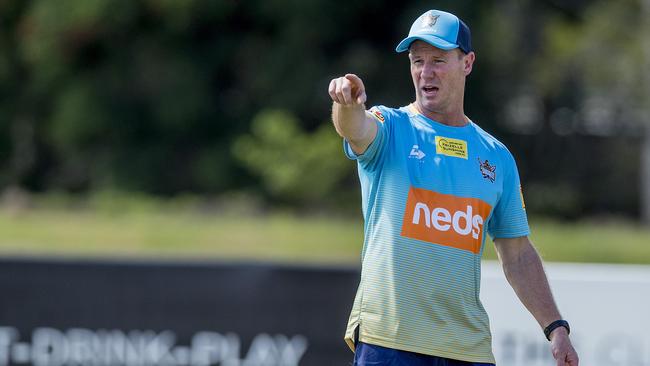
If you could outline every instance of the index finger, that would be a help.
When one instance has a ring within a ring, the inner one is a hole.
[[[345,77],[347,79],[357,86],[364,88],[364,85],[361,79],[357,75],[353,74],[346,74]]]

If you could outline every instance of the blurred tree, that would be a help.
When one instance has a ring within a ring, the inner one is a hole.
[[[27,79],[31,101],[37,105],[30,113],[43,127],[38,129],[37,141],[53,153],[41,178],[46,187],[79,190],[103,187],[164,193],[170,193],[197,188],[196,178],[200,176],[193,164],[205,145],[220,146],[221,154],[228,155],[228,145],[218,143],[229,136],[229,129],[216,127],[213,121],[216,111],[212,101],[211,59],[202,56],[212,52],[210,43],[201,39],[198,29],[223,8],[197,1],[175,2],[107,0],[93,1],[66,0],[61,2],[34,1],[25,9],[16,35],[20,40],[19,53],[29,72]],[[216,191],[230,185],[228,159],[221,159],[214,169],[221,172],[218,179],[212,179],[210,187]]]
[[[0,185],[5,186],[19,186],[27,182],[27,177],[34,171],[37,152],[34,139],[35,129],[34,120],[30,117],[26,93],[23,79],[26,73],[16,53],[17,43],[15,36],[16,28],[20,21],[20,17],[27,5],[24,1],[2,1],[0,5]]]
[[[625,0],[617,2],[598,1],[591,4],[580,13],[579,20],[555,14],[547,20],[543,35],[543,46],[540,56],[531,64],[534,83],[548,101],[549,119],[555,129],[568,134],[576,132],[585,135],[596,136],[603,147],[601,153],[585,157],[580,161],[569,159],[575,168],[581,170],[584,178],[576,187],[593,208],[600,202],[603,208],[613,211],[622,209],[621,204],[625,202],[636,212],[642,211],[638,205],[640,191],[646,190],[650,183],[637,180],[645,169],[640,156],[642,141],[638,138],[644,135],[644,125],[649,122],[644,116],[648,99],[643,54],[647,42],[642,34],[648,34],[647,19],[642,10],[640,0]],[[625,189],[610,189],[623,184]]]
[[[340,194],[335,189],[353,169],[354,164],[342,158],[342,141],[328,122],[312,133],[301,132],[299,121],[288,112],[281,110],[264,110],[255,117],[251,127],[251,133],[240,137],[234,145],[235,156],[257,175],[261,177],[265,190],[276,200],[304,205],[318,203],[322,205],[332,200],[335,195]]]
[[[490,29],[489,33],[474,32],[477,47],[477,64],[474,73],[488,76],[488,80],[478,85],[480,93],[492,110],[480,124],[488,124],[488,130],[497,135],[512,149],[518,161],[530,212],[576,217],[586,214],[613,213],[637,214],[639,197],[639,155],[640,107],[643,103],[639,70],[643,23],[639,15],[639,0],[627,0],[622,2],[542,0],[490,2],[484,7],[477,29]],[[612,190],[611,186],[619,184],[624,176],[626,189]],[[555,200],[548,199],[548,192],[555,192]]]
[[[642,75],[645,86],[643,95],[644,97],[645,115],[645,123],[643,145],[641,152],[641,204],[642,206],[641,217],[645,225],[650,227],[650,73],[646,72]],[[646,70],[650,69],[650,43],[641,41],[643,42],[643,58],[644,62],[642,66]],[[642,0],[642,15],[644,19],[650,18],[650,0]],[[650,34],[650,22],[644,21],[641,30],[644,34]]]
[[[325,89],[331,77],[353,71],[363,78],[368,90],[369,104],[406,105],[414,98],[406,56],[395,54],[394,47],[405,36],[414,18],[432,6],[458,13],[471,27],[478,60],[467,84],[466,109],[469,116],[508,145],[518,160],[525,189],[530,184],[529,211],[575,217],[604,210],[637,214],[639,180],[626,178],[626,189],[611,192],[617,178],[638,176],[639,120],[643,119],[646,102],[641,81],[645,76],[642,60],[644,23],[639,0],[509,0],[480,2],[445,0],[433,4],[422,0],[395,3],[387,0],[362,0],[340,3],[323,0],[185,0],[5,0],[0,2],[0,185],[40,191],[59,189],[72,192],[110,189],[170,195],[185,192],[216,194],[238,190],[264,190],[271,199],[298,205],[320,199],[297,185],[298,170],[282,164],[273,172],[268,156],[295,155],[294,146],[281,146],[278,141],[294,138],[308,152],[290,162],[304,168],[319,156],[338,161],[348,168],[325,167],[343,175],[326,176],[311,183],[323,196],[345,184],[348,191],[358,192],[353,174],[328,121],[330,102]],[[549,204],[549,192],[561,192],[562,202]],[[240,150],[244,144],[256,142],[264,148]],[[270,120],[267,127],[252,127],[251,121]]]

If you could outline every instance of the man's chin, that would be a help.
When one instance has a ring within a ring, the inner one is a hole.
[[[432,112],[437,110],[437,104],[432,102],[431,100],[424,99],[417,102],[418,108],[420,111],[425,113],[428,112]]]

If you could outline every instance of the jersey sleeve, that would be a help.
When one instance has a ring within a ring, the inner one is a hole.
[[[495,207],[491,218],[488,224],[488,232],[493,239],[502,238],[512,238],[526,236],[530,233],[519,176],[516,164],[512,155],[508,152],[506,168],[504,172],[503,191]]]
[[[367,171],[372,172],[376,170],[383,158],[390,135],[389,131],[392,120],[391,115],[385,107],[381,106],[375,106],[366,111],[366,115],[370,116],[377,125],[377,134],[372,142],[363,154],[356,154],[352,149],[348,141],[344,138],[344,150],[347,157],[352,160],[357,160],[359,167]]]

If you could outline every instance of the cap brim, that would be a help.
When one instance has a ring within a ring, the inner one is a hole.
[[[427,35],[419,35],[417,36],[411,36],[406,38],[400,42],[396,48],[396,52],[403,52],[408,50],[411,43],[417,40],[421,40],[431,45],[440,49],[447,50],[455,49],[459,47],[457,44],[451,43],[445,40],[435,36]]]

